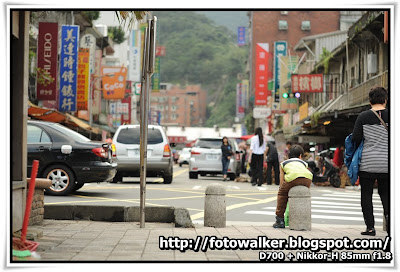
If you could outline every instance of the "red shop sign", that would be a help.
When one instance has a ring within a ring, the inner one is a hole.
[[[292,86],[292,92],[295,93],[297,92],[302,93],[314,93],[323,92],[323,74],[308,74],[306,75],[293,75],[291,76]]]

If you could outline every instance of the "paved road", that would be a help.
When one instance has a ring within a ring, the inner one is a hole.
[[[253,186],[249,183],[244,183],[232,181],[222,182],[221,176],[213,176],[201,177],[197,180],[188,179],[188,167],[184,165],[183,167],[175,166],[174,171],[174,179],[172,184],[163,184],[161,178],[148,178],[146,188],[146,206],[170,206],[187,208],[193,221],[199,224],[203,223],[204,191],[209,184],[216,183],[226,186],[227,193],[226,197],[227,215],[227,221],[233,224],[246,224],[250,222],[260,224],[274,222],[278,186],[274,185]],[[312,221],[317,224],[340,225],[364,225],[360,204],[360,190],[355,190],[327,187],[313,186],[311,190],[312,196]],[[72,195],[64,197],[46,196],[45,201],[46,205],[69,203],[92,205],[106,205],[139,206],[139,178],[124,179],[123,183],[116,184],[104,183],[87,184]],[[378,194],[374,192],[374,207],[376,227],[382,226],[382,208]]]

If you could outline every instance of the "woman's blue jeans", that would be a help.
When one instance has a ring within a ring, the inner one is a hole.
[[[222,157],[222,174],[225,175],[227,174],[228,169],[230,161],[231,160],[226,159],[228,158]]]

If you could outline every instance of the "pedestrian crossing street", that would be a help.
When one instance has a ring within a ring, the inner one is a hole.
[[[334,221],[344,221],[348,222],[352,221],[358,224],[364,222],[360,202],[361,196],[359,191],[355,192],[335,192],[326,190],[322,195],[311,197],[312,219],[317,223],[334,223]],[[383,210],[380,198],[378,194],[374,193],[373,196],[373,203],[375,222],[383,222]],[[245,214],[260,215],[262,216],[269,215],[275,216],[275,212],[276,206],[272,207],[265,207],[260,210],[254,210],[246,211]]]

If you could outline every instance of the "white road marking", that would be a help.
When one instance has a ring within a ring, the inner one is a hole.
[[[338,220],[357,221],[363,221],[364,223],[364,219],[361,217],[352,217],[336,216],[320,215],[312,214],[311,217],[315,219],[321,219]],[[275,212],[261,211],[248,211],[244,213],[247,214],[252,214],[267,215],[271,215],[275,216]],[[383,219],[375,218],[375,222],[383,222]]]
[[[359,202],[362,200],[359,198],[347,198],[349,199],[343,198],[327,197],[311,197],[312,201],[313,199],[324,200],[331,200],[344,201],[348,201]],[[379,200],[371,200],[375,203],[381,203],[381,201]]]
[[[361,206],[355,206],[353,205],[348,207],[344,206],[339,206],[321,205],[313,205],[312,203],[311,207],[314,208],[324,208],[341,209],[354,210],[361,211]],[[383,211],[383,208],[378,207],[374,207],[374,211]],[[261,209],[271,209],[275,210],[277,208],[273,207],[265,207]]]

